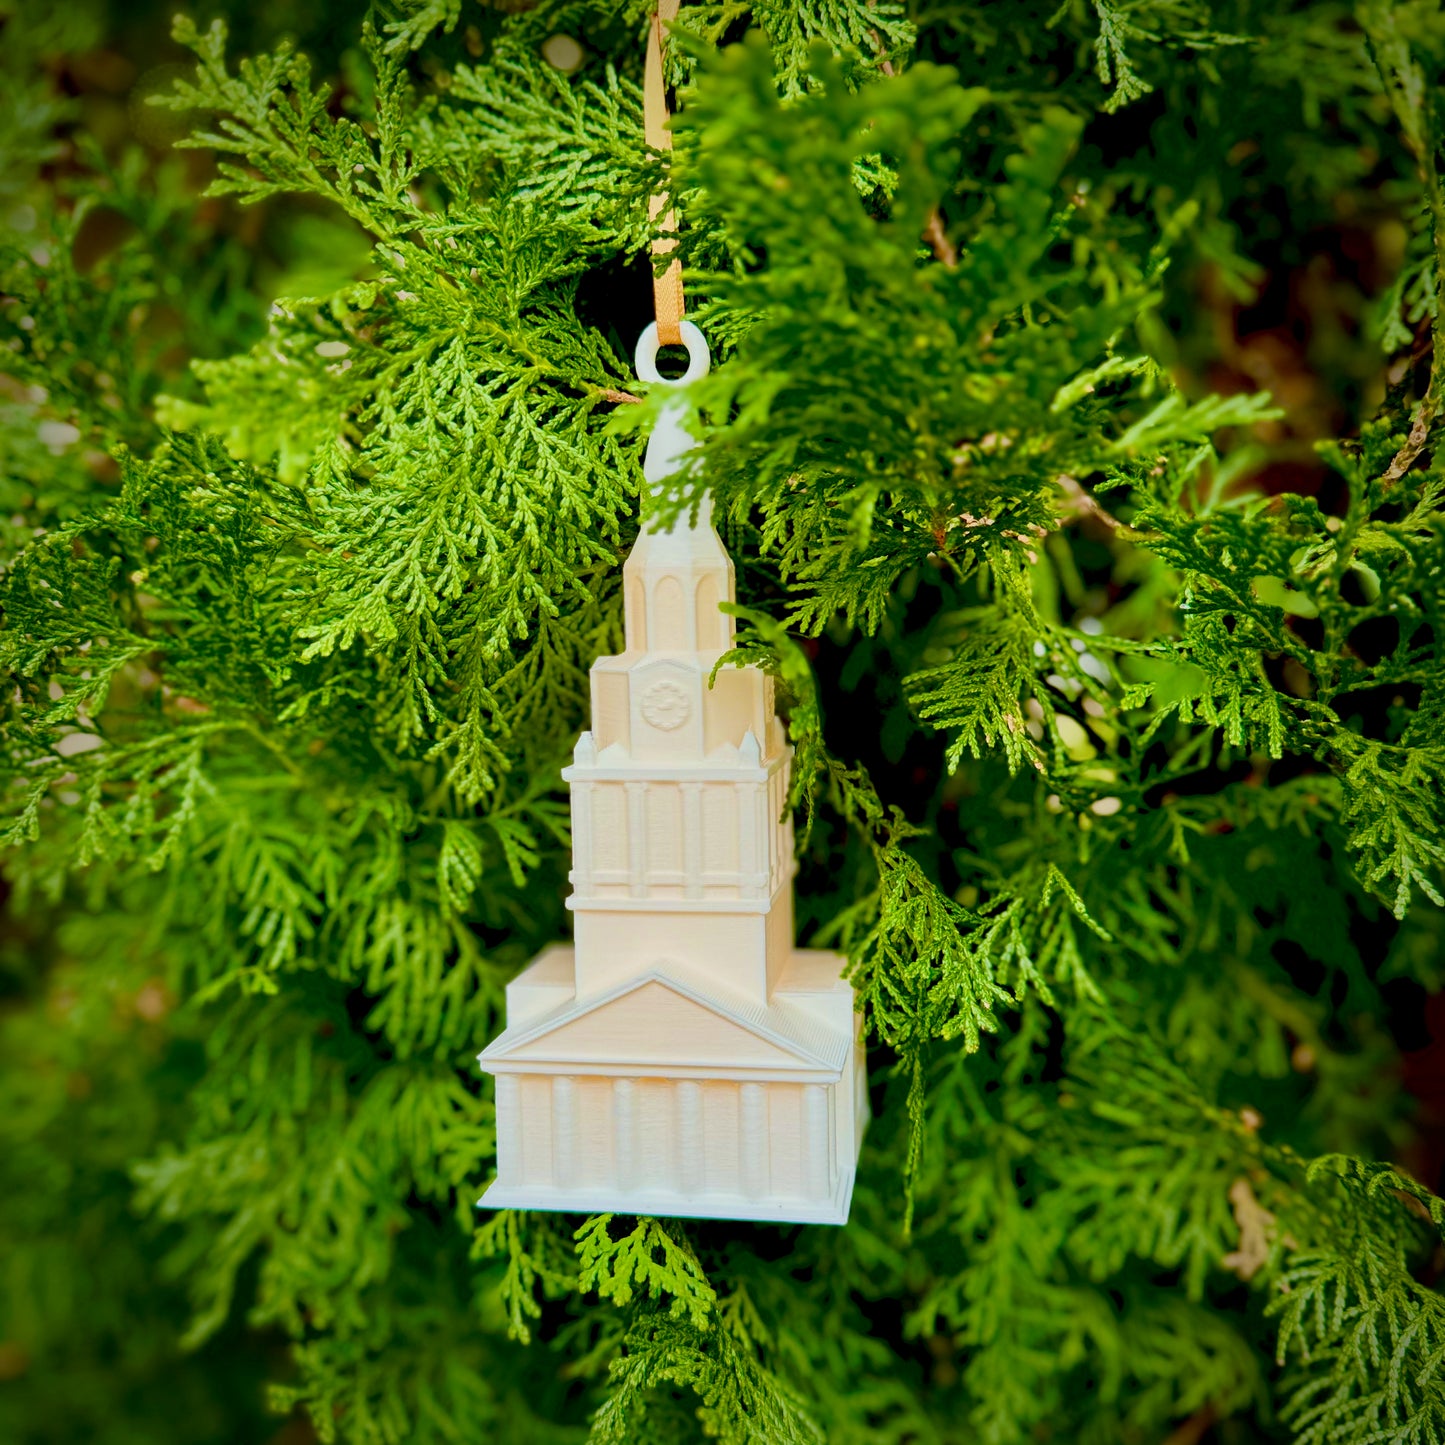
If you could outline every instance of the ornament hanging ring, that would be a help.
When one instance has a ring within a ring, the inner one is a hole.
[[[708,373],[710,366],[710,353],[703,334],[695,324],[684,320],[679,322],[680,342],[687,350],[689,362],[686,372],[679,378],[664,378],[657,369],[656,360],[660,344],[657,322],[649,323],[640,336],[635,357],[635,369],[637,375],[643,382],[682,386],[698,380]]]

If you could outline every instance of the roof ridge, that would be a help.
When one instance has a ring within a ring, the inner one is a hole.
[[[477,1056],[482,1061],[498,1058],[657,982],[664,987],[808,1063],[837,1067],[838,1042],[806,1012],[781,999],[760,1006],[724,987],[707,986],[654,969],[631,978],[612,989],[580,1001],[575,996],[545,1014],[531,1020],[521,1030],[505,1029]]]

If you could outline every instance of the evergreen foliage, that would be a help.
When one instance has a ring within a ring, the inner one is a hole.
[[[324,1441],[865,1442],[1445,1442],[1445,1306],[1434,1284],[1445,1225],[1423,1117],[1397,1082],[1445,944],[1445,461],[1445,191],[1440,180],[1445,17],[1425,0],[691,3],[668,56],[679,99],[671,160],[642,144],[640,81],[647,3],[413,1],[374,12],[332,0],[286,10],[314,64],[256,7],[205,23],[135,7],[0,0],[0,636],[9,918],[0,959],[0,1436],[22,1442]],[[620,645],[619,567],[638,525],[641,439],[654,412],[628,358],[650,308],[647,196],[666,181],[678,199],[691,306],[719,361],[689,396],[706,425],[699,470],[660,506],[685,509],[709,488],[740,570],[740,658],[776,671],[793,740],[805,941],[845,949],[869,1030],[874,1116],[846,1229],[474,1213],[493,1156],[492,1108],[473,1056],[500,1025],[504,982],[563,926],[569,839],[560,767],[585,719],[587,665]],[[1274,277],[1312,277],[1317,239],[1346,229],[1375,262],[1315,305],[1300,368],[1245,344]],[[555,34],[584,43],[572,77],[543,57]]]

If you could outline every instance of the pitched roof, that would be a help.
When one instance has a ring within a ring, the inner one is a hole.
[[[764,1046],[736,1059],[739,1065],[762,1065],[803,1070],[842,1070],[852,1039],[779,996],[763,1007],[715,986],[704,989],[669,974],[653,971],[630,979],[612,990],[580,1000],[573,998],[521,1026],[507,1029],[478,1056],[482,1065],[522,1057],[559,1062],[637,1064],[723,1063],[728,1060],[726,1033],[709,1029],[707,1042],[723,1046],[718,1057],[676,1058],[682,1047],[698,1048],[702,1035],[688,1033],[686,1014],[663,1006],[662,994],[707,1013]],[[575,1027],[591,1017],[610,1010],[614,1016],[608,1024],[623,1024],[614,1040],[595,1030]],[[651,990],[647,1003],[636,997],[643,1035],[625,1030],[629,999]],[[556,1052],[540,1046],[552,1038]],[[559,1036],[571,1032],[571,1040]]]

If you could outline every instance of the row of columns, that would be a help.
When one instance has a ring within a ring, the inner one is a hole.
[[[698,782],[662,783],[640,780],[624,783],[626,802],[627,868],[631,897],[647,898],[649,881],[646,799],[648,787],[678,787],[681,797],[681,832],[678,840],[679,862],[686,900],[704,898],[704,853],[703,784]],[[739,848],[736,881],[743,897],[769,898],[777,880],[787,840],[781,835],[770,850],[768,834],[781,811],[781,789],[767,784],[731,783],[743,815],[736,820]],[[571,784],[574,846],[573,880],[579,899],[591,896],[594,886],[595,852],[592,787],[617,784],[594,785],[578,780]],[[725,877],[708,881],[731,881]]]
[[[754,1081],[738,1084],[737,1188],[708,1188],[704,1173],[706,1139],[702,1083],[692,1079],[672,1082],[676,1177],[668,1185],[689,1197],[711,1192],[765,1199],[773,1190],[767,1086]],[[828,1086],[821,1084],[802,1084],[802,1196],[821,1201],[831,1193],[831,1128]],[[580,1116],[577,1077],[570,1075],[550,1075],[551,1185],[561,1189],[576,1188],[579,1174]],[[611,1079],[613,1184],[620,1190],[641,1188],[637,1080],[626,1077]],[[529,1121],[523,1117],[519,1074],[505,1072],[496,1074],[496,1115],[499,1177],[506,1183],[523,1182],[522,1134]]]

